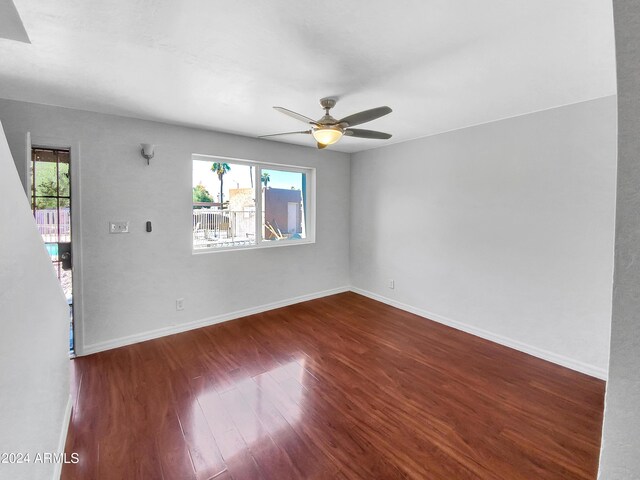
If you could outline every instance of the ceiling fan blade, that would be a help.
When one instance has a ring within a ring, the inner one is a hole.
[[[264,135],[258,137],[258,138],[262,138],[278,136],[284,135],[297,134],[311,134],[311,130],[306,131],[288,132],[274,134]]]
[[[323,149],[327,147],[327,145],[317,142],[317,148],[319,149]]]
[[[376,139],[388,139],[392,137],[392,134],[377,131],[362,129],[353,129],[349,128],[344,130],[344,135],[349,136],[361,138]]]
[[[284,114],[303,122],[315,125],[316,121],[310,118],[300,114],[292,111],[283,107],[274,106],[273,108],[278,111]]]
[[[348,127],[357,125],[371,121],[381,117],[388,114],[392,112],[392,109],[387,106],[383,106],[364,111],[345,117],[338,122],[341,124],[346,124]]]

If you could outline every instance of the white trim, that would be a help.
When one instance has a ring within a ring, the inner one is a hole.
[[[71,419],[72,409],[72,397],[73,396],[69,395],[67,404],[65,410],[61,431],[59,439],[58,446],[56,453],[64,454],[64,451],[66,442],[70,423]],[[61,476],[63,462],[57,462],[54,467],[53,480],[59,480]]]
[[[255,198],[254,205],[255,210],[254,223],[254,227],[255,233],[254,237],[256,245],[259,245],[260,240],[264,232],[263,219],[263,210],[262,178],[261,180],[262,173],[260,164],[255,164],[250,167],[253,168],[254,178],[254,194]],[[193,240],[192,242],[192,249],[193,247]]]
[[[192,172],[194,161],[208,161],[217,160],[246,166],[254,168],[255,218],[255,243],[248,245],[226,246],[195,248],[192,240],[192,256],[207,253],[217,253],[233,251],[248,250],[304,244],[316,244],[316,168],[290,165],[254,160],[193,153],[192,158]],[[288,239],[276,241],[267,241],[262,238],[264,228],[262,214],[263,210],[262,199],[263,194],[261,178],[263,169],[300,173],[306,176],[306,187],[307,193],[305,205],[306,213],[303,217],[305,221],[305,239]]]
[[[248,166],[256,166],[253,164],[258,164],[267,167],[276,167],[285,169],[288,171],[296,171],[300,173],[307,173],[304,171],[312,170],[316,171],[316,168],[311,166],[297,165],[292,165],[272,162],[267,160],[258,160],[243,158],[222,156],[220,155],[210,154],[192,153],[192,160],[201,161],[221,160],[225,162],[240,164]]]
[[[456,321],[440,315],[379,295],[369,291],[351,286],[350,291],[394,307],[471,334],[499,344],[528,354],[559,365],[603,380],[607,380],[607,370],[558,354],[488,331],[462,322]]]
[[[316,244],[315,240],[301,239],[299,240],[288,240],[264,241],[258,245],[235,246],[227,247],[216,247],[200,248],[198,249],[192,248],[192,255],[197,255],[213,253],[238,251],[245,250],[254,250],[266,248],[284,247],[284,246]]]
[[[251,315],[323,297],[346,292],[351,289],[347,286],[312,293],[282,300],[275,302],[232,312],[222,314],[190,322],[139,333],[102,342],[86,345],[84,347],[82,355],[87,355],[149,340],[183,332],[232,320]]]
[[[275,302],[206,318],[178,325],[153,330],[84,346],[82,355],[87,355],[124,346],[191,330],[220,323],[302,302],[350,291],[372,299],[470,334],[525,353],[550,362],[603,380],[607,380],[607,370],[552,352],[452,319],[355,287],[345,286],[291,298]]]
[[[24,187],[29,203],[29,207],[31,208],[32,202],[32,193],[31,176],[32,154],[32,150],[31,133],[27,132],[25,136],[25,143],[26,147],[25,152],[25,167],[24,172],[25,176]]]
[[[70,152],[71,158],[71,199],[72,209],[71,213],[72,227],[72,255],[73,261],[72,274],[74,329],[74,352],[77,354],[82,354],[84,339],[84,328],[83,275],[83,266],[82,215],[81,162],[81,147],[80,143],[75,143],[72,147]]]

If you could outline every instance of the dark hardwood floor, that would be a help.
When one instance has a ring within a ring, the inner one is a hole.
[[[75,403],[65,451],[79,453],[81,463],[64,465],[63,479],[348,479],[596,479],[605,386],[603,382],[396,309],[352,293],[345,293],[74,360],[72,380]]]

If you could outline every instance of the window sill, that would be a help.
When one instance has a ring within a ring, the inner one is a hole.
[[[266,249],[283,247],[301,245],[315,244],[315,239],[305,239],[303,240],[299,240],[291,241],[293,240],[268,241],[264,241],[259,244],[244,246],[220,247],[212,247],[196,249],[192,248],[192,254],[197,255],[213,253],[229,252],[234,251],[251,250]]]

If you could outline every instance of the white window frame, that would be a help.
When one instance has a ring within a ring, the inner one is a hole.
[[[306,167],[229,157],[200,154],[192,154],[192,170],[194,161],[216,162],[217,161],[253,167],[255,200],[255,229],[256,244],[252,245],[221,247],[195,248],[193,244],[193,234],[191,240],[192,255],[227,252],[243,250],[250,250],[288,246],[315,244],[316,237],[316,169],[312,167]],[[262,209],[262,187],[261,176],[263,170],[277,170],[289,172],[301,173],[306,175],[306,202],[304,210],[305,220],[305,231],[306,237],[303,239],[263,240]]]

